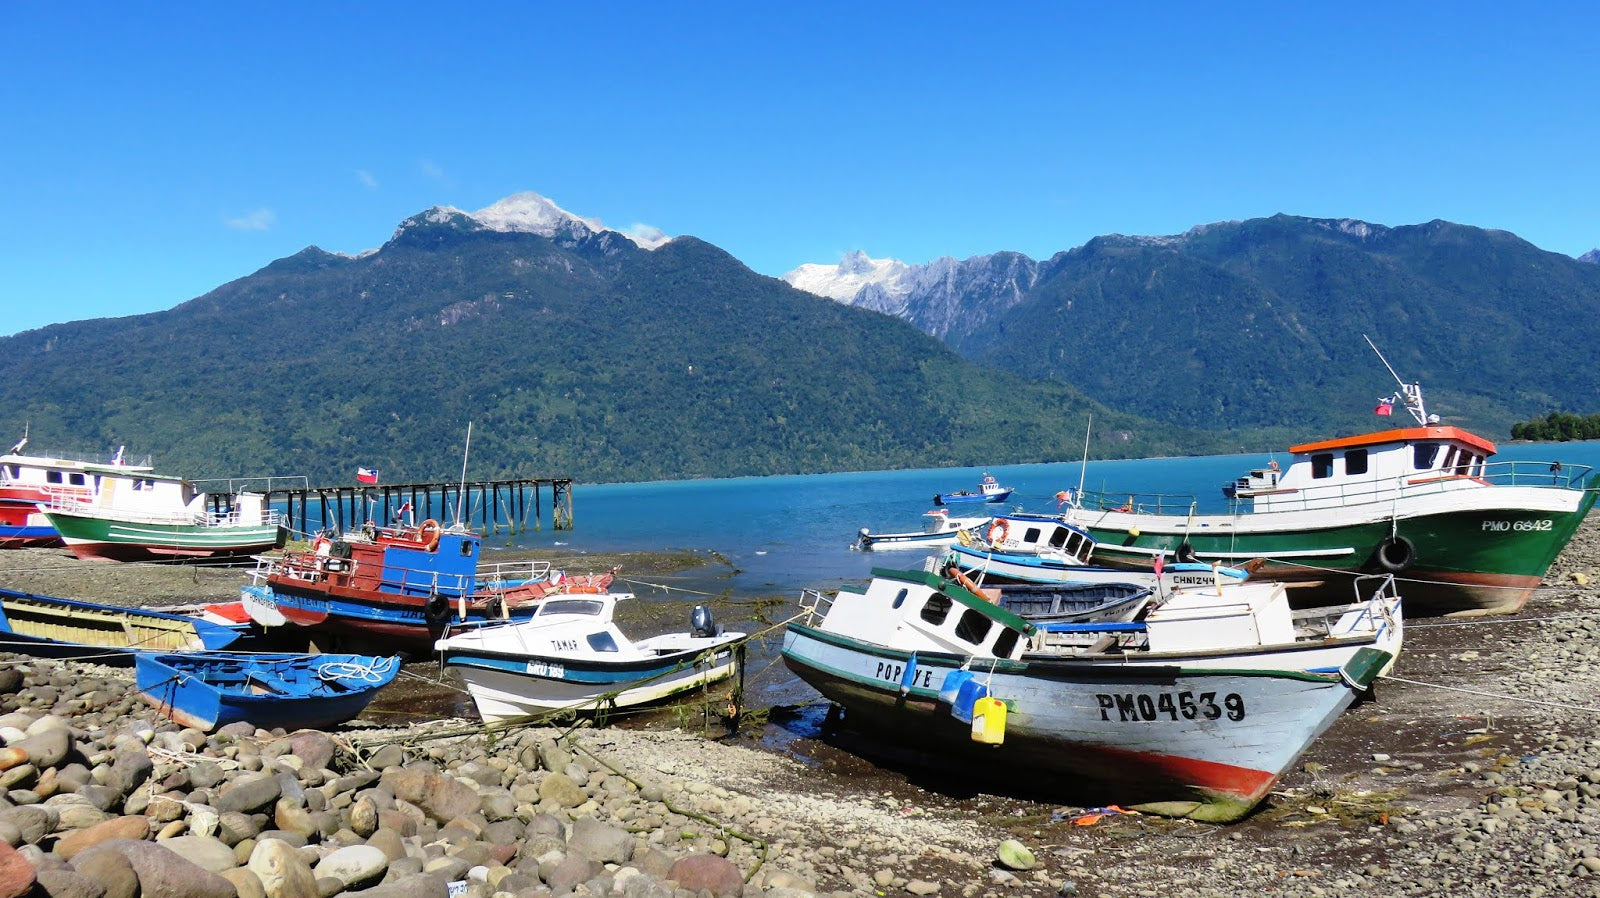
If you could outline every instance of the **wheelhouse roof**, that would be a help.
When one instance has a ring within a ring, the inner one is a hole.
[[[1468,431],[1452,426],[1425,426],[1383,431],[1310,443],[1289,447],[1290,453],[1297,454],[1399,443],[1408,443],[1422,441],[1442,441],[1459,443],[1481,451],[1486,457],[1497,452],[1494,444]]]
[[[1019,631],[1029,636],[1036,630],[1035,625],[1021,617],[969,591],[953,579],[947,579],[936,574],[922,571],[873,568],[871,573],[875,577],[925,585],[947,596],[963,606],[976,610],[1003,625]]]

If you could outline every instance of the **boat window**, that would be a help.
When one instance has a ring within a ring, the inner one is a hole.
[[[473,554],[475,542],[468,540],[462,540],[460,544],[460,555],[463,557],[468,557]]]
[[[1345,470],[1347,475],[1358,475],[1368,473],[1368,450],[1359,449],[1346,452],[1345,457]]]
[[[992,621],[980,611],[973,609],[968,609],[963,612],[956,625],[955,634],[958,639],[973,645],[981,645],[987,636],[992,626]]]
[[[952,606],[951,600],[941,593],[935,592],[929,596],[920,613],[921,619],[929,624],[940,625],[944,623]]]
[[[83,486],[85,483],[85,478],[83,474],[75,472],[70,475],[70,484],[77,486]]]
[[[1019,636],[1017,631],[1008,627],[1003,629],[994,642],[993,653],[996,657],[1005,658],[1011,657],[1015,650]]]
[[[1414,470],[1429,470],[1433,468],[1440,447],[1438,443],[1424,442],[1415,444],[1413,448],[1414,453],[1413,464]]]
[[[1470,475],[1475,460],[1473,455],[1462,449],[1458,454],[1455,469],[1455,473],[1462,476]]]
[[[1040,528],[1036,527],[1030,527],[1025,532],[1023,540],[1026,544],[1035,545],[1039,544],[1040,534]]]
[[[584,599],[547,599],[541,605],[539,611],[540,615],[559,614],[567,614],[593,616],[600,615],[604,608],[604,603],[598,600]]]
[[[1334,457],[1332,453],[1322,453],[1311,456],[1312,470],[1313,479],[1323,479],[1332,476]]]
[[[62,473],[58,471],[48,471],[46,474],[46,482],[51,483],[58,484],[63,482]]]
[[[909,593],[909,589],[905,588],[900,589],[892,603],[892,608],[897,609],[901,608]]]
[[[1058,527],[1053,530],[1049,541],[1049,545],[1054,548],[1060,549],[1065,543],[1070,532],[1067,528]]]
[[[618,645],[610,632],[605,631],[590,634],[587,638],[587,643],[594,652],[618,652]]]

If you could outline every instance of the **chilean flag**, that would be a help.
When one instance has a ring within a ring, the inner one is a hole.
[[[1374,410],[1375,414],[1381,416],[1391,416],[1392,412],[1394,400],[1390,398],[1381,399]]]
[[[378,483],[378,470],[364,467],[358,467],[356,479],[359,483],[363,484],[374,485]]]

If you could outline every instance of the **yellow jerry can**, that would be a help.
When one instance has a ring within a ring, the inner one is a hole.
[[[971,738],[976,742],[994,745],[1003,744],[1006,724],[1007,706],[1003,700],[991,696],[987,696],[976,700],[973,706],[972,717]]]

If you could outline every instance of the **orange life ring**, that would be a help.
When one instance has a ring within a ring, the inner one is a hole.
[[[987,532],[988,542],[992,545],[997,545],[1005,540],[1008,535],[1009,529],[1007,520],[999,519],[992,523]]]
[[[434,519],[427,519],[418,527],[418,541],[424,544],[427,551],[432,551],[436,549],[440,540],[441,528],[439,522]]]

